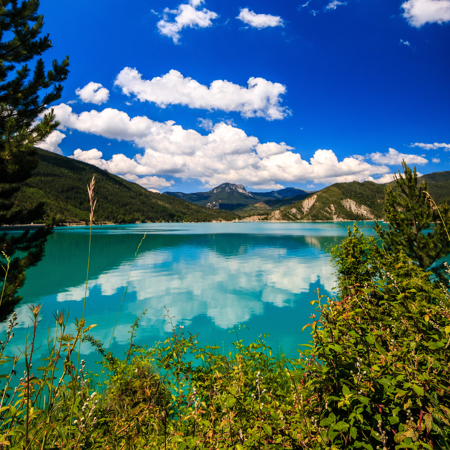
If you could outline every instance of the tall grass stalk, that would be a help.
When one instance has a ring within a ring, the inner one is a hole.
[[[33,334],[31,346],[31,350],[28,358],[26,352],[24,356],[26,368],[27,382],[26,407],[26,413],[25,436],[25,448],[28,449],[29,433],[30,411],[30,373],[32,366],[32,356],[33,356],[36,337],[36,332],[39,321],[39,313],[42,307],[42,304],[28,306],[33,315]]]
[[[9,271],[10,265],[10,259],[2,250],[2,255],[4,256],[7,261],[7,264],[6,269],[3,265],[2,268],[5,273],[4,281],[2,289],[2,293],[0,299],[0,307],[1,305],[3,300],[6,284],[7,279]]]
[[[445,230],[448,238],[450,242],[450,236],[447,227],[443,218],[441,212],[439,208],[432,197],[429,193],[425,191],[424,193],[425,193],[433,206],[433,203],[438,212]]]
[[[90,260],[91,252],[92,232],[92,228],[94,217],[94,212],[97,200],[94,198],[95,178],[95,173],[92,178],[91,183],[87,187],[90,205],[90,223],[89,242],[88,249],[87,272],[85,284],[85,291],[81,321],[82,324],[81,327],[85,326],[83,322],[84,320],[85,310],[87,295],[88,282],[89,278]],[[76,370],[77,374],[79,369],[79,364],[81,349],[81,343],[82,339],[80,339],[79,344],[77,363]]]
[[[88,254],[87,267],[87,271],[85,285],[85,293],[83,303],[82,315],[80,323],[81,335],[79,341],[78,349],[77,362],[75,376],[79,373],[79,366],[81,351],[81,346],[83,334],[84,321],[85,309],[86,304],[88,283],[89,277],[90,261],[91,253],[92,231],[93,222],[94,218],[94,212],[97,200],[94,198],[95,178],[95,173],[92,178],[91,183],[87,187],[90,205],[90,218],[89,237]],[[71,413],[70,417],[72,422],[73,412],[73,405],[72,403]],[[73,392],[75,395],[75,387],[73,383]]]

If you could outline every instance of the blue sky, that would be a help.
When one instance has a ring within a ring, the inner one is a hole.
[[[57,2],[42,0],[40,11],[45,20],[44,32],[49,33],[54,47],[43,56],[46,62],[70,56],[70,73],[61,100],[52,106],[62,126],[40,146],[46,149],[91,163],[151,189],[191,192],[209,189],[223,182],[240,183],[253,190],[266,190],[292,186],[307,189],[317,189],[336,182],[373,180],[388,182],[403,158],[422,174],[450,169],[450,82],[450,0],[309,0],[276,2],[264,0],[158,0],[150,1],[85,0]]]

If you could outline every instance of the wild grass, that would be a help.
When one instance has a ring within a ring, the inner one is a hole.
[[[447,288],[434,282],[428,273],[415,265],[402,253],[388,255],[355,227],[346,240],[331,252],[341,285],[336,298],[316,297],[317,313],[310,317],[311,342],[296,359],[274,354],[262,338],[247,346],[237,336],[231,352],[226,353],[217,346],[200,346],[198,337],[173,324],[168,311],[166,317],[173,333],[164,341],[149,348],[135,344],[141,316],[131,325],[129,345],[122,359],[110,352],[114,329],[107,348],[89,333],[95,326],[85,324],[84,312],[87,295],[86,291],[81,319],[75,319],[75,333],[68,334],[68,316],[63,312],[55,313],[55,335],[49,339],[47,356],[36,362],[36,333],[41,317],[41,305],[29,306],[32,323],[30,337],[23,351],[25,371],[17,382],[15,378],[19,357],[9,353],[14,342],[14,329],[18,324],[15,312],[10,319],[5,342],[0,342],[0,364],[3,369],[0,376],[0,447],[27,449],[237,449],[384,449],[448,449],[450,440],[450,299]],[[80,354],[81,342],[88,342],[100,355],[105,379],[100,383],[87,368]],[[93,180],[90,192],[92,226],[95,205]],[[135,261],[144,236],[135,254]]]
[[[6,259],[7,263],[6,267],[2,266],[2,270],[5,272],[4,281],[0,298],[0,307],[2,304],[5,292],[6,282],[6,281],[8,277],[10,266],[10,262],[11,264],[10,258],[6,255],[4,251],[1,252],[4,258]]]

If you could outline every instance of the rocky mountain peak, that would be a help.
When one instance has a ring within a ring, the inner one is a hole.
[[[210,191],[208,191],[212,193],[225,192],[231,192],[235,191],[248,196],[252,197],[252,194],[247,191],[244,186],[240,184],[224,183],[214,188]]]

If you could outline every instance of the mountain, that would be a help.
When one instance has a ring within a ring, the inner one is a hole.
[[[194,204],[208,207],[213,209],[226,210],[238,212],[259,211],[273,210],[302,199],[310,195],[310,192],[295,188],[288,188],[277,191],[263,192],[248,192],[242,184],[223,183],[207,192],[200,192],[188,194],[179,192],[165,192],[164,194],[184,200]]]
[[[96,222],[105,221],[120,223],[172,221],[207,222],[215,220],[233,220],[237,216],[227,211],[218,211],[189,203],[180,199],[148,191],[142,187],[89,164],[39,149],[39,157],[40,163],[30,179],[23,183],[22,188],[15,196],[15,201],[28,208],[36,205],[40,202],[44,202],[45,217],[55,216],[59,222],[79,222],[88,220],[90,209],[86,186],[91,180],[94,173],[96,177],[95,194],[98,200],[95,210],[95,218]]]
[[[260,218],[266,220],[299,220],[318,221],[347,220],[380,220],[384,218],[384,206],[386,185],[382,185],[372,182],[352,182],[348,183],[337,183],[312,194],[307,198],[291,204]],[[450,171],[424,175],[421,179],[427,182],[429,192],[439,206],[446,202],[450,203]]]
[[[289,187],[287,188],[275,191],[271,191],[266,193],[252,193],[261,197],[265,197],[273,199],[284,199],[289,198],[296,197],[300,195],[308,195],[312,192],[305,191],[297,188]]]
[[[225,183],[207,192],[190,194],[176,193],[157,194],[89,164],[39,149],[40,164],[30,179],[23,183],[22,188],[15,196],[15,201],[25,208],[35,207],[39,202],[44,202],[45,218],[56,217],[58,222],[82,222],[88,220],[89,204],[86,187],[92,178],[92,174],[96,175],[96,196],[98,200],[95,212],[96,222],[106,221],[120,223],[172,221],[207,222],[215,220],[232,220],[238,217],[234,212],[258,215],[262,220],[363,220],[382,219],[386,186],[370,182],[338,183],[313,193],[294,188],[289,188],[264,193],[247,191],[243,185]],[[427,181],[430,193],[438,205],[450,201],[450,171],[426,174],[421,178]]]

